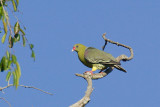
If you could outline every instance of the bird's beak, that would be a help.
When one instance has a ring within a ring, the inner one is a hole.
[[[75,47],[73,47],[72,52],[75,51]]]

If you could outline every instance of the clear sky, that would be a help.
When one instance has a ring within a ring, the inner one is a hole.
[[[18,57],[21,66],[22,72],[20,83],[21,84],[34,86],[55,94],[52,96],[45,94],[33,89],[27,89],[19,87],[17,91],[13,88],[4,89],[5,94],[0,93],[0,96],[5,98],[10,102],[13,107],[67,107],[82,98],[85,93],[87,85],[85,80],[74,75],[76,73],[82,73],[91,69],[86,67],[79,61],[76,53],[71,51],[74,44],[81,43],[87,46],[91,46],[100,49],[104,43],[104,41],[101,37],[103,33],[107,32],[107,37],[112,40],[132,47],[134,51],[134,59],[128,62],[122,62],[122,65],[129,73],[124,73],[116,69],[103,79],[93,81],[94,90],[91,96],[91,100],[87,106],[88,107],[160,107],[160,72],[159,68],[160,52],[160,1],[158,0],[20,0],[19,8],[22,14],[18,16],[27,28],[26,33],[29,41],[35,45],[36,60],[35,62],[30,57],[31,52],[28,47],[22,48],[19,44],[15,49],[15,53]],[[116,57],[122,54],[130,55],[128,50],[111,44],[108,44],[105,51]],[[0,100],[0,107],[9,107],[4,101]],[[7,73],[0,73],[1,81],[5,79],[3,76]],[[0,86],[4,86],[7,84],[2,82]]]

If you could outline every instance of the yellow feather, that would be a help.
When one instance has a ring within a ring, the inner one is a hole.
[[[97,69],[97,67],[93,66],[92,69],[92,71],[96,71]]]

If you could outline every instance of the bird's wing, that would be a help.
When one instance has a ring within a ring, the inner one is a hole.
[[[84,57],[89,63],[98,64],[105,64],[103,65],[107,64],[120,65],[120,63],[116,61],[116,59],[110,54],[105,52],[92,47],[89,47],[85,50]]]

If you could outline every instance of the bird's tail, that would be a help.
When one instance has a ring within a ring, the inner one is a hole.
[[[114,65],[115,68],[126,73],[127,71],[119,65]]]

